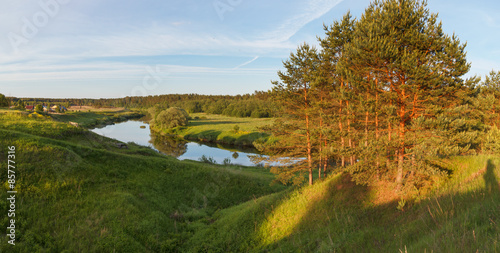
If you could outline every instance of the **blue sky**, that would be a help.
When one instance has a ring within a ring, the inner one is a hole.
[[[127,0],[53,0],[29,1],[3,0],[0,18],[0,92],[8,96],[25,97],[81,98],[120,97],[138,95],[153,95],[175,93],[224,94],[242,94],[271,88],[271,80],[277,80],[276,72],[282,68],[282,61],[303,42],[317,46],[316,36],[324,37],[323,24],[330,24],[350,10],[354,17],[359,17],[369,4],[369,0],[171,0],[164,1],[154,0],[137,1]],[[432,12],[438,12],[446,34],[455,33],[463,42],[467,42],[468,60],[473,64],[469,76],[476,74],[483,76],[493,69],[500,71],[500,1],[430,0],[428,6]]]

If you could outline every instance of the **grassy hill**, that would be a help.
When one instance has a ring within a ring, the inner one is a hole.
[[[498,182],[500,175],[500,158],[485,156],[455,158],[447,163],[453,172],[450,178],[433,188],[431,193],[426,193],[411,201],[391,200],[386,195],[392,191],[385,186],[371,187],[357,186],[352,183],[349,177],[342,174],[335,174],[319,183],[289,192],[282,192],[269,195],[223,210],[215,215],[215,222],[198,231],[187,243],[185,249],[192,252],[383,252],[500,252],[500,186]]]
[[[280,185],[270,186],[273,177],[270,173],[257,169],[229,166],[225,167],[193,162],[183,162],[161,155],[150,149],[130,144],[128,149],[116,148],[115,141],[76,127],[44,117],[32,116],[22,113],[4,113],[0,115],[1,178],[7,180],[7,146],[16,146],[16,182],[17,198],[16,220],[17,234],[15,247],[7,244],[5,229],[0,240],[0,250],[26,252],[46,251],[59,252],[66,250],[73,252],[124,252],[169,251],[177,249],[199,226],[213,222],[210,217],[215,211],[284,189]],[[4,190],[0,191],[0,203],[1,221],[5,228],[9,225],[7,193],[8,185],[2,183]]]
[[[50,118],[3,111],[0,115],[0,176],[5,182],[7,175],[7,147],[16,146],[16,246],[8,245],[5,230],[0,241],[0,251],[29,252],[222,252],[500,252],[500,158],[493,156],[458,157],[443,162],[450,171],[450,176],[410,199],[395,199],[391,185],[357,186],[344,174],[333,174],[313,185],[294,189],[272,184],[273,175],[260,168],[212,165],[193,161],[181,161],[161,155],[150,149],[129,143],[127,149],[117,148],[116,141]],[[0,193],[0,217],[3,227],[9,226],[7,183],[2,182],[3,189]]]

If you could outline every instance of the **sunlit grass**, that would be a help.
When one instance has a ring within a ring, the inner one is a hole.
[[[212,225],[199,231],[187,245],[198,250],[213,251],[320,252],[400,252],[447,252],[500,252],[500,186],[498,182],[500,175],[500,158],[489,156],[454,157],[446,162],[452,172],[449,178],[418,199],[408,199],[404,208],[398,208],[398,199],[387,202],[377,200],[386,188],[355,186],[347,176],[335,174],[312,186],[306,186],[290,192],[266,196],[225,210],[215,217],[219,219]]]
[[[201,113],[189,114],[192,119],[187,127],[182,127],[175,129],[173,133],[190,140],[194,140],[235,145],[252,146],[254,141],[260,138],[266,138],[268,135],[260,131],[259,128],[272,123],[274,119],[268,118],[246,118],[230,117],[226,116]]]
[[[178,161],[141,146],[130,144],[128,149],[120,149],[113,145],[115,141],[98,135],[81,128],[74,127],[63,121],[55,121],[49,118],[31,118],[26,114],[0,115],[0,147],[16,146],[17,173],[16,184],[18,209],[16,213],[16,223],[20,228],[15,247],[17,252],[62,252],[66,250],[88,252],[158,252],[175,250],[187,240],[195,228],[190,224],[205,224],[214,212],[254,198],[282,190],[282,185],[270,186],[272,173],[234,166],[224,167],[191,161],[187,162]],[[6,191],[0,191],[0,212],[7,213],[8,205]],[[0,251],[12,250],[5,240],[0,240]],[[1,162],[0,178],[6,178],[5,162]],[[8,218],[5,214],[0,220],[1,224],[7,226]]]
[[[296,191],[292,194],[281,204],[274,207],[271,213],[262,224],[259,229],[259,237],[262,238],[261,242],[263,246],[266,246],[278,242],[292,234],[306,217],[314,206],[317,206],[319,201],[327,199],[331,194],[328,193],[329,188],[324,185],[329,183],[325,181],[316,184],[310,187],[305,188],[300,191]],[[340,181],[341,175],[337,174],[329,180]]]

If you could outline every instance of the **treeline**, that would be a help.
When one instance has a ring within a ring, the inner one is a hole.
[[[413,0],[386,0],[372,2],[360,19],[354,19],[348,12],[343,18],[324,28],[326,36],[319,39],[320,49],[303,44],[284,63],[284,71],[277,72],[280,80],[275,82],[271,94],[273,100],[281,105],[278,113],[284,117],[266,130],[276,137],[275,141],[259,145],[262,150],[276,154],[268,160],[274,161],[283,156],[304,158],[291,167],[272,168],[282,182],[302,182],[304,173],[309,176],[309,183],[313,184],[313,171],[317,171],[319,178],[333,166],[349,172],[354,180],[362,184],[372,184],[383,181],[394,182],[397,190],[406,189],[420,189],[437,176],[447,173],[441,163],[445,157],[492,151],[491,147],[498,146],[500,138],[495,126],[499,124],[500,88],[500,73],[492,73],[483,83],[476,77],[466,79],[462,77],[471,69],[466,60],[465,46],[457,37],[444,34],[436,15],[429,12],[425,1]]]
[[[79,106],[93,106],[98,108],[107,107],[121,107],[141,109],[147,109],[153,107],[164,109],[171,107],[176,107],[181,108],[190,113],[196,113],[201,112],[238,117],[252,117],[257,118],[270,117],[274,116],[273,106],[269,102],[269,95],[267,92],[257,91],[253,94],[237,95],[233,96],[227,95],[210,95],[188,94],[174,94],[139,97],[130,97],[111,99],[64,99],[16,98],[10,98],[16,104],[18,100],[22,100],[25,104],[34,105],[42,103],[49,104],[59,104],[68,107],[72,105]]]

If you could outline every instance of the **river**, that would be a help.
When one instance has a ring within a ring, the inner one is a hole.
[[[256,149],[248,148],[231,147],[219,145],[213,145],[188,141],[178,138],[159,136],[151,132],[148,124],[140,121],[130,120],[128,121],[106,126],[102,128],[91,129],[91,131],[100,135],[115,139],[126,143],[133,142],[140,145],[147,146],[161,153],[175,157],[180,160],[190,159],[191,160],[199,160],[204,156],[213,159],[216,163],[220,164],[224,163],[224,160],[233,164],[237,164],[247,166],[255,166],[256,164],[250,160],[249,156],[256,155],[260,155]]]

